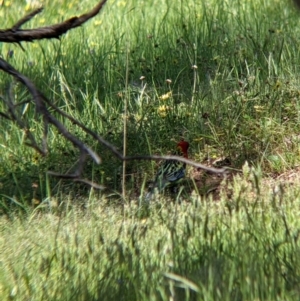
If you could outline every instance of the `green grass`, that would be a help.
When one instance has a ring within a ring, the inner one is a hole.
[[[218,202],[196,198],[192,203],[183,203],[153,202],[143,213],[141,208],[133,204],[122,208],[109,206],[103,200],[100,204],[98,198],[92,198],[84,210],[72,205],[72,198],[65,201],[70,203],[68,211],[53,207],[33,211],[24,220],[12,216],[10,221],[3,217],[0,222],[1,231],[0,258],[0,294],[3,300],[149,300],[298,300],[299,292],[299,212],[294,209],[299,207],[299,187],[283,195],[270,191],[259,192],[255,183],[261,181],[254,172],[246,173],[232,184],[232,199]]]
[[[213,201],[212,196],[203,197],[194,192],[183,192],[174,204],[163,197],[146,207],[137,201],[144,183],[152,178],[157,166],[155,162],[131,162],[127,164],[126,184],[128,200],[120,202],[122,163],[106,149],[62,117],[57,116],[70,130],[99,153],[103,161],[100,166],[88,160],[83,176],[108,187],[104,192],[96,192],[83,185],[62,181],[46,174],[48,170],[65,173],[76,167],[78,151],[51,127],[49,133],[49,156],[42,158],[25,145],[27,135],[14,124],[0,118],[0,147],[1,151],[0,178],[0,300],[275,300],[299,300],[299,188],[295,185],[274,183],[272,188],[270,177],[290,170],[299,165],[299,121],[300,117],[299,48],[300,14],[286,1],[265,0],[261,1],[234,0],[186,1],[157,0],[149,1],[108,1],[101,14],[80,28],[74,29],[58,40],[23,43],[24,53],[18,45],[2,44],[0,50],[3,57],[16,68],[34,81],[39,89],[59,107],[121,149],[127,139],[127,154],[165,154],[173,150],[179,138],[184,137],[191,144],[190,157],[201,163],[206,158],[230,157],[234,168],[244,167],[244,172],[221,186],[219,202]],[[44,1],[45,10],[23,27],[32,28],[58,22],[91,9],[97,1]],[[12,26],[28,7],[24,4],[5,1],[0,10],[3,29]],[[31,104],[18,107],[18,112],[30,125],[32,132],[40,138],[43,129],[40,120],[35,118],[35,107]],[[29,93],[19,84],[14,84],[13,93],[16,103],[29,99]],[[0,97],[7,98],[7,88],[14,80],[1,72]],[[127,137],[124,137],[123,123],[125,99],[127,103]],[[0,111],[6,111],[5,104],[0,102]],[[249,171],[245,162],[255,167]]]

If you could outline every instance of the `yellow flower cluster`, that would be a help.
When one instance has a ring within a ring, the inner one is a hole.
[[[164,118],[165,117],[166,117],[168,112],[170,109],[170,107],[165,105],[160,105],[162,106],[159,106],[157,111],[159,116]]]
[[[161,100],[165,100],[169,99],[172,95],[172,91],[169,92],[160,96],[159,99]]]

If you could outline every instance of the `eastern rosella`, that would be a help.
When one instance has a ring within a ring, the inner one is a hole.
[[[167,186],[176,184],[180,180],[185,176],[186,164],[175,160],[165,160],[161,165],[156,175],[155,180],[153,186],[146,196],[146,199],[150,200],[156,188],[160,192]],[[182,139],[177,145],[177,151],[174,155],[181,155],[185,158],[188,158],[188,154],[187,152],[189,147],[189,143]]]

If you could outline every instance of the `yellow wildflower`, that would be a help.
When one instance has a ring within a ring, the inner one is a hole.
[[[165,105],[161,105],[160,107],[159,105],[157,112],[158,110],[158,114],[161,116],[159,117],[166,117],[167,115],[167,111],[170,110],[170,107],[169,107]]]
[[[102,24],[102,20],[96,20],[95,22],[94,20],[94,25],[97,26],[98,26]]]
[[[159,99],[161,100],[165,100],[169,99],[172,95],[172,91],[169,92],[160,96]]]
[[[118,7],[123,6],[123,7],[126,6],[126,1],[119,1],[117,4]]]
[[[265,107],[264,109],[264,106],[256,105],[254,105],[254,108],[256,112],[260,112],[264,111]]]
[[[202,137],[196,137],[198,138],[194,138],[193,141],[196,142],[200,142],[202,139]]]

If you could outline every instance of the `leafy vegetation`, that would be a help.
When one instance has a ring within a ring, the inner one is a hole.
[[[70,130],[101,154],[103,163],[97,167],[91,160],[85,170],[86,177],[107,186],[106,192],[96,192],[80,185],[61,181],[47,175],[49,169],[62,173],[74,168],[76,150],[51,129],[49,145],[51,151],[48,157],[42,158],[25,145],[27,135],[8,120],[0,119],[1,164],[0,169],[0,294],[3,300],[297,300],[299,293],[299,188],[289,181],[279,183],[270,176],[285,175],[299,164],[299,40],[299,13],[285,1],[234,0],[186,1],[157,0],[149,1],[108,1],[101,14],[82,27],[69,32],[59,41],[41,41],[23,45],[25,53],[17,45],[1,44],[1,55],[34,82],[55,104],[121,149],[126,138],[128,154],[165,154],[173,150],[180,136],[190,142],[190,157],[202,163],[206,158],[230,157],[233,167],[244,171],[221,185],[218,203],[210,196],[199,196],[197,190],[184,194],[174,202],[167,202],[164,197],[146,207],[136,202],[146,181],[152,178],[157,166],[155,162],[134,162],[127,165],[127,187],[130,200],[121,206],[119,200],[122,165],[107,149],[93,141],[68,121],[62,120]],[[26,25],[32,28],[61,21],[90,9],[97,1],[43,1],[46,10]],[[38,2],[20,3],[16,5],[11,1],[3,1],[0,8],[4,29],[12,26],[25,11],[30,11]],[[15,83],[12,90],[17,103],[29,99],[28,91]],[[1,72],[1,97],[5,98],[12,79]],[[20,111],[30,117],[35,114],[32,104],[24,104]],[[31,131],[42,134],[41,125],[32,118]],[[127,135],[124,137],[124,117],[127,124]],[[6,110],[1,101],[0,111]]]

